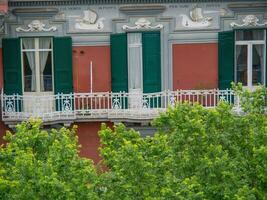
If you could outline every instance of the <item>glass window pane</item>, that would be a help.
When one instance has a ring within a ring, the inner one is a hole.
[[[264,84],[264,49],[264,45],[262,44],[254,44],[252,50],[252,83],[253,85]]]
[[[236,39],[237,41],[252,40],[264,40],[264,30],[237,30],[236,33]]]
[[[34,38],[23,38],[22,41],[22,48],[25,49],[35,49],[35,42]]]
[[[237,82],[240,82],[244,85],[242,86],[247,86],[247,73],[248,69],[247,62],[247,45],[237,45],[236,48],[236,76]]]
[[[39,48],[42,49],[51,49],[51,38],[50,38],[43,37],[39,38]]]
[[[36,85],[35,68],[35,61],[34,52],[23,52],[23,62],[24,80],[24,91],[27,92],[35,92],[36,90]]]
[[[52,86],[53,81],[52,80],[52,65],[51,52],[49,51],[43,51],[41,52],[40,53],[40,88],[41,86],[40,91],[44,92],[47,91],[52,91],[53,87]]]

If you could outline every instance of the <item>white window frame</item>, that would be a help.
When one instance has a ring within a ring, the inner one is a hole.
[[[42,94],[42,93],[49,94],[54,92],[54,68],[53,49],[53,38],[51,37],[46,37],[51,39],[51,49],[40,49],[39,46],[39,41],[40,37],[28,37],[34,39],[34,44],[35,48],[33,49],[23,49],[23,38],[20,39],[21,57],[22,78],[22,82],[23,94]],[[23,53],[25,52],[34,52],[35,57],[36,71],[35,69],[36,83],[36,91],[34,92],[25,92],[24,89],[24,62]],[[52,91],[42,91],[41,93],[40,77],[40,61],[39,63],[40,56],[40,52],[42,52],[43,51],[47,51],[51,52],[52,74]]]
[[[245,87],[252,90],[256,88],[258,86],[253,85],[252,80],[252,65],[253,65],[252,61],[253,45],[262,44],[264,45],[263,51],[264,59],[263,63],[264,67],[263,81],[264,85],[263,83],[264,86],[266,82],[266,68],[267,70],[266,63],[266,32],[267,31],[263,30],[264,34],[264,40],[236,40],[236,37],[235,40],[235,55],[234,53],[235,59],[235,78],[235,82],[237,82],[237,64],[236,51],[236,47],[240,45],[246,45],[247,47],[247,86],[243,86]]]

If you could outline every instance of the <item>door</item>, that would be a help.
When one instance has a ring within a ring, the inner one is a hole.
[[[54,110],[54,99],[52,95],[54,90],[53,83],[53,42],[51,37],[42,37],[38,38],[21,38],[21,54],[22,66],[23,100],[23,104],[24,112],[28,112],[33,114],[33,116],[39,116],[43,113],[50,112]]]

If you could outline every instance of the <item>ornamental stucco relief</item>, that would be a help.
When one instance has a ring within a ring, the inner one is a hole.
[[[123,25],[122,28],[124,30],[133,30],[148,29],[162,29],[163,27],[163,25],[162,24],[152,25],[151,26],[152,22],[151,23],[148,19],[144,18],[139,18],[134,24],[136,25],[134,26]]]
[[[182,23],[183,27],[188,28],[205,28],[211,26],[211,22],[213,19],[213,18],[209,16],[205,16],[204,17],[202,8],[201,8],[196,5],[190,11],[188,16],[184,14],[179,15],[182,17]]]
[[[19,27],[16,28],[16,32],[53,32],[57,30],[57,27],[56,26],[52,26],[48,28],[44,28],[47,26],[39,20],[34,20],[29,24],[28,23],[27,28]]]
[[[251,26],[258,27],[265,26],[267,25],[267,21],[262,23],[258,23],[259,21],[259,19],[254,15],[247,15],[247,17],[246,15],[242,21],[244,23],[239,23],[241,24],[234,22],[233,22],[229,25],[232,27],[242,27]]]
[[[98,17],[97,13],[92,10],[88,9],[83,11],[83,18],[79,17],[81,18],[76,19],[75,28],[75,29],[82,30],[86,30],[93,31],[102,30],[104,27],[104,23],[102,22],[106,19],[102,17],[98,19]]]

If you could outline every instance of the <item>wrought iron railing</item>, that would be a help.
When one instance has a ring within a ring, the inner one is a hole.
[[[188,90],[164,91],[156,93],[148,93],[144,94],[138,93],[127,93],[123,92],[117,93],[108,92],[90,93],[81,93],[63,94],[39,96],[35,95],[6,95],[2,93],[1,98],[2,121],[21,121],[29,119],[30,117],[39,118],[46,122],[61,120],[59,121],[70,120],[74,121],[85,120],[123,120],[127,119],[131,120],[150,120],[158,116],[159,112],[165,111],[168,106],[173,106],[178,102],[184,102],[197,103],[207,108],[212,108],[217,106],[219,102],[223,100],[232,104],[237,104],[237,102],[233,90],[221,90],[215,89],[211,90]]]

